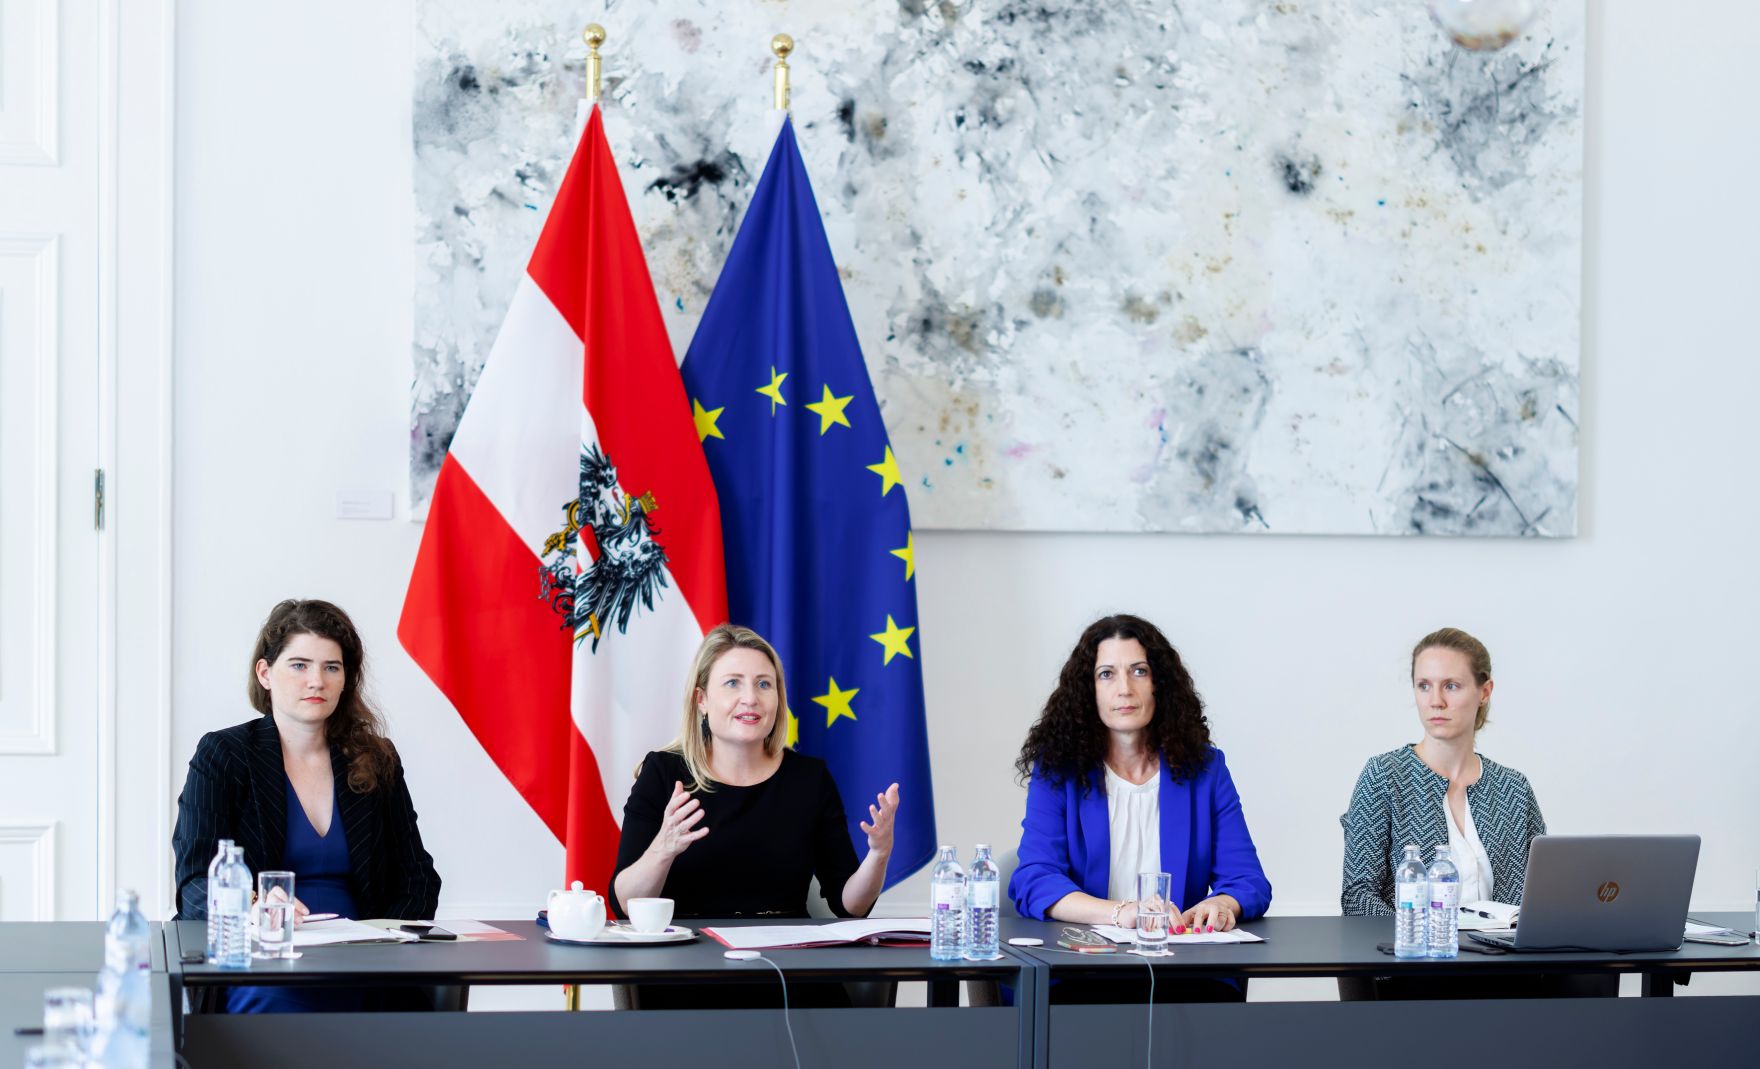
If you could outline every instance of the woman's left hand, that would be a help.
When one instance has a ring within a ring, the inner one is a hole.
[[[867,834],[869,852],[889,857],[893,844],[894,817],[899,804],[899,788],[897,783],[892,783],[886,792],[877,795],[877,805],[869,805],[870,821],[860,822],[860,827]]]
[[[1220,932],[1232,930],[1236,925],[1241,906],[1231,895],[1219,894],[1203,900],[1183,912],[1178,923],[1188,931],[1197,932],[1215,931]]]

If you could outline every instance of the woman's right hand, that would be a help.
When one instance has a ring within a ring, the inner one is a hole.
[[[649,848],[649,853],[668,863],[687,849],[689,845],[707,835],[710,829],[697,826],[704,814],[698,800],[685,791],[681,782],[675,781],[674,790],[664,810],[661,825]]]
[[[1137,916],[1137,903],[1133,900],[1125,900],[1117,910],[1117,926],[1128,929],[1136,928]]]

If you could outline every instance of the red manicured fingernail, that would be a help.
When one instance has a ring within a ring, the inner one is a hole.
[[[1186,930],[1183,925],[1178,925],[1173,929],[1175,934],[1185,934]]]
[[[1205,930],[1206,933],[1213,933],[1215,930],[1212,925],[1206,925]]]

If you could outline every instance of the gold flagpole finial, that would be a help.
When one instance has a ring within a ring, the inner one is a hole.
[[[770,42],[771,50],[777,59],[774,69],[774,107],[779,110],[788,110],[790,106],[790,94],[789,71],[787,59],[794,49],[794,40],[787,34],[776,34]]]
[[[601,57],[598,50],[606,39],[606,32],[601,25],[594,23],[586,26],[582,34],[583,39],[589,48],[586,73],[585,98],[588,102],[597,103],[601,94]]]

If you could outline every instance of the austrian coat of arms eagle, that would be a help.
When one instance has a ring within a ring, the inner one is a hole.
[[[581,452],[578,497],[563,504],[565,525],[546,539],[541,555],[540,596],[563,618],[560,626],[570,631],[577,645],[590,639],[594,653],[609,625],[625,634],[637,606],[652,612],[656,597],[669,585],[665,576],[666,552],[653,538],[661,532],[651,519],[658,506],[651,491],[635,497],[620,490],[616,468],[597,444],[587,444]],[[582,529],[588,530],[599,551],[595,560],[582,548]]]

